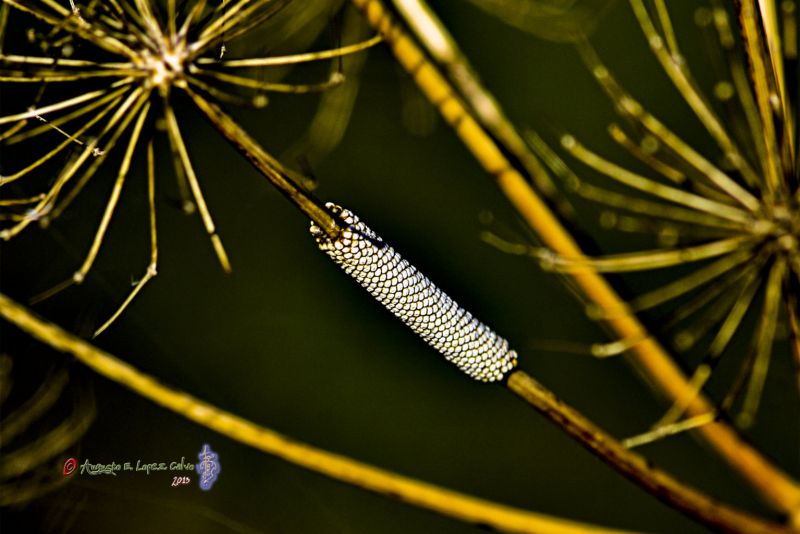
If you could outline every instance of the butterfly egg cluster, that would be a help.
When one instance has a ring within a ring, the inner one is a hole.
[[[424,340],[472,378],[485,382],[501,380],[507,372],[517,365],[517,353],[509,348],[508,342],[472,316],[405,260],[351,212],[329,202],[326,206],[342,221],[345,228],[337,239],[332,239],[312,222],[311,233],[315,238],[320,249],[328,254],[341,268]]]

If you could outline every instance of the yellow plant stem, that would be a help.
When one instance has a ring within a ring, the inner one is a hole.
[[[562,256],[578,260],[585,257],[575,240],[507,158],[501,149],[472,116],[447,81],[400,26],[394,22],[391,15],[379,0],[352,0],[353,4],[362,10],[369,24],[381,33],[397,59],[462,140],[485,170],[495,178],[499,187],[522,216],[538,234],[543,243]],[[743,439],[736,431],[724,422],[714,422],[699,428],[699,432],[720,455],[734,468],[772,505],[790,516],[792,524],[800,526],[800,486]],[[654,340],[635,316],[610,313],[606,324],[619,338],[638,340],[630,349],[633,361],[655,387],[672,402],[682,401],[695,395],[695,390],[661,345]],[[568,274],[587,299],[603,310],[618,310],[626,304],[602,276],[590,269]],[[713,407],[705,397],[697,396],[687,407],[687,416],[692,417],[713,412]]]
[[[550,534],[624,534],[625,531],[602,528],[514,508],[463,494],[377,468],[297,441],[240,417],[165,385],[158,380],[38,316],[4,295],[0,293],[0,316],[36,339],[57,350],[70,354],[99,374],[124,386],[143,397],[188,419],[230,438],[294,464],[343,482],[466,522],[508,532]],[[778,525],[772,532],[782,533]]]
[[[309,192],[301,188],[288,172],[275,158],[270,155],[240,126],[218,106],[204,98],[187,86],[184,90],[215,128],[221,134],[275,187],[307,216],[324,230],[326,234],[332,238],[336,238],[342,230],[339,223],[322,203]]]
[[[425,49],[448,75],[448,79],[454,84],[477,119],[520,163],[519,170],[536,185],[538,191],[554,205],[564,217],[573,218],[574,210],[564,196],[559,193],[552,179],[538,159],[529,148],[494,97],[483,86],[474,70],[448,30],[423,0],[393,0],[393,4]]]
[[[383,470],[294,440],[169,387],[141,371],[37,316],[5,295],[0,294],[0,316],[35,338],[58,350],[69,353],[99,374],[127,387],[136,393],[184,417],[230,438],[326,476],[473,524],[490,526],[503,531],[569,534],[610,533],[623,531],[610,530],[516,509],[465,495]],[[713,500],[700,492],[677,481],[666,473],[654,468],[643,458],[627,449],[522,371],[515,371],[508,377],[508,387],[602,458],[648,490],[700,522],[723,532],[742,532],[758,534],[791,534],[795,532],[783,526],[765,521]]]

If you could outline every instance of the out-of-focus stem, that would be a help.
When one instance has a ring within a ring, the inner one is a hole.
[[[239,442],[310,470],[343,482],[466,522],[508,532],[548,534],[625,534],[625,531],[607,529],[522,510],[473,497],[371,466],[294,440],[265,427],[258,425],[163,384],[158,380],[36,315],[4,295],[0,293],[0,316],[28,334],[56,350],[69,353],[99,374],[126,387],[139,395],[192,421]]]
[[[538,191],[546,197],[562,216],[569,217],[574,216],[574,210],[565,197],[557,189],[550,176],[507,117],[496,99],[482,84],[478,76],[445,26],[423,0],[392,0],[400,14],[428,53],[447,72],[448,78],[457,88],[477,120],[519,161],[519,170],[536,185]]]

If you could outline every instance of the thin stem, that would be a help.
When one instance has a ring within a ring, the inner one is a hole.
[[[747,78],[747,72],[738,49],[727,11],[720,2],[720,0],[712,0],[712,19],[716,33],[716,39],[712,38],[712,43],[719,43],[723,51],[724,55],[721,62],[727,66],[747,127],[742,137],[752,146],[757,161],[761,167],[759,171],[761,176],[768,171],[762,165],[767,161],[764,146],[760,141],[761,135],[761,124],[754,96]],[[763,187],[764,181],[759,178],[756,182],[750,183],[751,187]]]
[[[31,471],[70,448],[85,434],[94,419],[95,411],[94,401],[92,397],[82,397],[74,406],[71,413],[55,427],[47,430],[43,435],[39,435],[36,440],[27,443],[12,451],[4,451],[3,462],[0,466],[0,481],[9,481]]]
[[[795,120],[796,112],[792,112],[791,100],[787,92],[787,83],[784,71],[784,50],[788,50],[785,57],[789,58],[788,49],[781,46],[781,34],[779,30],[779,17],[777,13],[778,9],[784,10],[784,16],[791,2],[783,2],[780,8],[775,3],[761,0],[758,3],[761,14],[761,26],[763,35],[766,42],[765,53],[773,78],[780,104],[780,110],[778,114],[782,123],[782,154],[784,166],[790,169],[796,165],[795,150]],[[788,34],[787,39],[792,38]],[[795,31],[797,21],[795,20]]]
[[[736,236],[703,244],[683,248],[665,249],[592,257],[582,256],[578,258],[555,256],[551,252],[538,249],[529,249],[529,254],[539,259],[547,269],[551,268],[563,272],[574,272],[580,270],[593,270],[599,272],[626,272],[657,269],[712,258],[731,253],[746,247],[753,242],[750,236]]]
[[[103,99],[103,104],[112,99],[111,103],[100,111],[86,123],[79,128],[74,134],[68,134],[62,130],[56,125],[48,122],[47,125],[65,135],[67,138],[54,148],[24,168],[10,175],[4,176],[0,179],[0,186],[1,186],[18,179],[45,163],[73,143],[83,146],[87,145],[80,137],[95,124],[106,116],[122,99],[121,95],[112,94]]]
[[[562,138],[562,146],[573,156],[588,166],[621,183],[650,195],[706,213],[740,223],[751,224],[753,220],[748,213],[736,207],[720,203],[701,195],[690,193],[674,187],[668,186],[632,172],[603,158],[580,144],[573,136],[567,135]]]
[[[261,426],[165,385],[160,381],[37,316],[4,295],[0,293],[0,316],[35,338],[56,350],[68,353],[99,374],[126,387],[145,398],[185,418],[239,442],[299,466],[343,482],[463,521],[509,532],[546,534],[595,534],[623,532],[579,523],[514,508],[473,497],[400,475],[317,448],[287,437],[268,428]],[[776,534],[790,533],[784,528],[774,524]]]
[[[29,110],[25,112],[0,117],[0,124],[5,124],[11,122],[43,116],[49,113],[77,105],[82,103],[108,94],[109,88],[99,90],[87,93],[53,104]],[[116,83],[111,87],[117,87],[120,85]]]
[[[206,203],[182,136],[174,111],[169,101],[164,98],[164,115],[169,141],[178,156],[194,200],[195,204],[198,208],[205,228],[220,263],[225,272],[231,272],[231,266],[229,260],[216,229],[213,219]]]
[[[199,109],[219,132],[260,172],[283,194],[324,231],[329,236],[334,240],[342,230],[338,221],[328,211],[321,202],[308,192],[302,189],[290,176],[286,169],[274,158],[267,153],[254,139],[220,108],[189,88],[185,88],[187,93],[195,103]]]
[[[31,72],[0,69],[0,82],[11,83],[48,83],[69,82],[96,78],[130,76],[135,77],[142,77],[146,75],[140,71],[132,70],[109,70],[85,71],[70,73],[66,73],[56,70],[49,71],[43,70],[39,70]]]
[[[581,57],[595,78],[607,94],[613,101],[618,112],[651,134],[673,153],[701,175],[711,184],[732,199],[753,213],[758,212],[761,207],[759,200],[734,180],[694,149],[655,117],[644,109],[616,80],[587,40],[577,42],[577,47]]]
[[[682,223],[689,223],[694,227],[701,226],[705,227],[740,231],[752,227],[752,221],[748,216],[741,220],[742,214],[737,215],[732,210],[729,214],[734,220],[712,213],[711,205],[707,204],[708,199],[670,195],[671,190],[686,193],[678,188],[662,189],[664,185],[622,169],[621,176],[614,178],[631,187],[649,192],[658,197],[668,200],[670,203],[636,197],[593,185],[580,179],[548,145],[539,135],[532,131],[527,131],[525,137],[547,166],[564,184],[573,193],[589,200],[627,211],[648,216],[648,218],[659,218]],[[677,200],[688,199],[691,205],[684,207],[674,204]],[[719,204],[723,208],[736,210],[737,208]],[[707,209],[696,209],[694,203]],[[601,164],[610,173],[612,169]]]
[[[190,66],[189,70],[190,74],[210,78],[225,83],[239,87],[252,89],[262,91],[293,94],[301,94],[321,92],[330,89],[339,85],[344,81],[342,76],[337,73],[333,73],[326,81],[317,83],[303,84],[298,84],[267,82],[227,73]]]
[[[658,34],[642,0],[630,0],[630,3],[651,48],[662,67],[682,96],[729,159],[742,174],[749,180],[755,180],[755,173],[734,143],[707,101],[695,84],[689,73],[683,57],[677,54],[677,47],[668,14],[662,0],[659,7],[658,13],[667,38],[668,46],[675,50],[668,50],[664,45],[663,39]]]
[[[667,9],[665,0],[654,0],[654,4],[656,9],[659,23],[665,36],[669,52],[673,56],[679,56],[680,54],[674,30]]]
[[[119,307],[106,322],[97,329],[93,335],[93,339],[103,332],[119,317],[148,282],[157,275],[157,261],[158,257],[155,196],[155,160],[154,155],[153,140],[148,141],[146,153],[147,159],[148,207],[150,232],[151,250],[150,261],[144,275],[136,284],[133,289]]]
[[[361,42],[329,50],[271,57],[242,59],[222,61],[211,58],[199,58],[194,63],[200,65],[210,65],[225,68],[262,67],[294,64],[336,58],[356,53],[368,49],[382,41],[381,35],[376,35]]]
[[[629,304],[632,310],[645,310],[667,302],[692,291],[712,281],[716,280],[722,275],[753,257],[750,250],[743,250],[729,255],[707,266],[697,270],[666,285],[639,296],[632,300]]]
[[[0,444],[6,446],[14,438],[20,434],[49,410],[58,400],[68,381],[67,372],[62,369],[55,373],[51,372],[41,383],[33,395],[14,411],[3,415],[3,425],[0,429]]]
[[[0,54],[2,54],[5,39],[9,8],[7,4],[3,3],[0,6]]]
[[[10,137],[14,135],[26,126],[30,119],[23,119],[15,124],[4,132],[0,132],[0,141],[4,141]]]
[[[694,390],[690,396],[683,399],[676,400],[667,412],[655,426],[659,427],[674,424],[686,411],[691,402],[699,395],[712,373],[750,306],[757,290],[760,286],[760,280],[756,277],[758,270],[749,271],[742,284],[742,287],[729,309],[702,362],[695,370],[690,380]],[[726,311],[727,303],[724,307],[721,303],[716,305],[720,313],[716,313],[708,323],[709,328],[718,321],[722,319],[722,312]],[[693,339],[699,339],[699,335],[695,334]]]
[[[506,253],[517,255],[527,255],[539,260],[544,270],[572,273],[581,271],[610,272],[614,273],[647,270],[674,266],[733,253],[745,247],[752,238],[745,236],[735,236],[699,245],[682,248],[660,249],[595,257],[582,256],[573,258],[558,255],[549,250],[515,243],[511,243],[489,232],[482,232],[481,237],[485,242]]]
[[[644,163],[649,167],[675,183],[683,183],[686,179],[685,173],[663,162],[644,150],[641,146],[633,141],[627,136],[622,128],[616,124],[613,123],[608,126],[608,131],[613,140],[619,144],[635,157]]]
[[[289,0],[239,0],[235,5],[226,7],[224,3],[216,8],[223,13],[212,18],[211,22],[203,29],[198,37],[192,44],[190,50],[190,59],[197,57],[210,47],[214,46],[219,41],[232,39],[251,29],[256,25],[271,17],[282,9],[288,4]],[[267,5],[261,13],[257,11]]]
[[[141,111],[136,111],[138,118],[133,128],[121,165],[105,210],[89,252],[82,265],[74,276],[77,283],[82,282],[95,260],[101,246],[110,221],[114,213],[133,158],[134,152],[150,108],[150,103],[145,103]]]
[[[771,102],[772,91],[768,82],[768,66],[763,55],[763,44],[757,23],[758,16],[755,12],[754,0],[741,0],[738,4],[740,24],[742,28],[744,45],[750,62],[751,78],[754,85],[757,106],[761,123],[761,129],[757,141],[763,143],[766,158],[765,165],[765,180],[773,200],[787,194],[781,175],[781,164]]]
[[[23,132],[10,134],[5,144],[9,146],[30,138],[52,131],[53,127],[59,127],[75,119],[80,117],[122,94],[129,89],[126,87],[122,87],[102,98],[95,101],[91,102],[84,106],[67,114],[48,120],[42,124]],[[24,126],[27,119],[17,124]],[[0,140],[6,139],[3,136]]]
[[[577,258],[583,254],[574,239],[521,175],[511,165],[496,142],[475,121],[455,94],[446,80],[425,57],[419,48],[397,24],[379,0],[352,0],[353,4],[361,9],[370,25],[382,33],[398,61],[410,74],[424,93],[436,106],[486,171],[495,178],[499,187],[545,244],[560,254]],[[774,506],[797,518],[796,522],[800,525],[800,486],[744,440],[727,424],[720,422],[701,427],[697,430],[736,470]],[[691,385],[664,348],[649,336],[641,323],[633,315],[610,318],[606,324],[622,339],[644,339],[630,349],[634,362],[668,398],[674,401],[692,390]],[[614,310],[624,306],[624,302],[601,275],[591,270],[571,274],[570,278],[586,297],[600,308]],[[689,407],[689,416],[702,415],[713,410],[708,401],[701,395]]]
[[[758,273],[765,264],[769,255],[762,251],[756,256],[739,269],[728,274],[722,275],[715,283],[710,285],[690,300],[672,312],[671,316],[664,321],[663,328],[668,329],[684,321],[696,313],[705,312],[716,307],[709,305],[717,299],[722,299],[717,302],[725,302],[727,294],[736,293],[743,283],[749,283]],[[693,338],[685,342],[678,343],[677,339],[685,336],[685,331],[676,336],[676,344],[680,346],[680,350],[688,350],[697,340]],[[698,321],[692,321],[692,326],[696,325]]]
[[[743,426],[747,427],[752,424],[759,405],[771,357],[771,349],[775,340],[775,336],[780,308],[783,280],[787,267],[786,261],[782,258],[778,258],[773,265],[767,278],[764,299],[764,303],[756,336],[755,354],[747,388],[741,412],[736,421]]]
[[[243,107],[258,108],[263,108],[268,105],[269,99],[265,92],[257,91],[250,96],[245,96],[221,88],[216,85],[207,83],[196,76],[186,75],[187,82],[211,97],[218,103]]]
[[[448,77],[470,108],[476,119],[502,143],[504,147],[519,161],[518,170],[536,185],[537,189],[555,205],[563,216],[570,217],[574,216],[574,209],[565,197],[560,194],[549,175],[527,145],[492,94],[484,87],[475,71],[444,24],[423,0],[392,0],[403,20],[407,23],[427,52],[447,73]]]
[[[96,24],[89,24],[80,17],[75,17],[70,11],[51,0],[41,0],[44,4],[48,5],[57,12],[59,16],[53,16],[38,8],[13,0],[1,0],[6,4],[31,15],[56,28],[62,27],[68,31],[81,37],[107,51],[125,56],[133,60],[137,54],[123,43],[98,29]]]
[[[800,307],[797,296],[792,293],[787,292],[787,308],[788,320],[790,328],[790,342],[792,353],[794,357],[796,384],[800,393],[800,313],[798,310]]]
[[[78,68],[93,67],[118,70],[121,69],[131,69],[135,66],[133,62],[99,62],[88,60],[78,60],[58,57],[60,58],[33,56],[24,56],[12,54],[0,54],[0,63],[12,63],[22,65],[42,65],[61,68],[66,67],[74,67]]]
[[[43,199],[45,195],[42,193],[32,197],[22,198],[18,198],[0,199],[0,206],[14,206],[30,204],[35,203]]]
[[[628,438],[622,442],[623,446],[630,449],[644,445],[664,438],[670,436],[711,423],[716,419],[717,415],[714,411],[712,413],[697,416],[674,423],[663,425],[658,425],[651,431]]]
[[[708,526],[726,532],[772,532],[768,529],[778,528],[786,532],[792,532],[785,527],[767,523],[712,499],[703,493],[673,478],[667,473],[652,466],[648,460],[626,448],[615,439],[574,409],[559,399],[550,391],[521,370],[515,370],[508,376],[507,383],[510,390],[524,399],[542,414],[574,438],[592,453],[640,486],[690,517]]]
[[[111,153],[117,142],[129,123],[135,115],[136,110],[146,99],[141,89],[137,88],[132,91],[121,105],[117,107],[115,112],[101,131],[87,146],[74,163],[68,166],[66,170],[62,172],[53,188],[48,192],[47,205],[54,204],[65,184],[76,174],[88,157],[87,152],[96,157],[60,202],[53,209],[49,216],[52,220],[57,218],[71,203],[78,195]],[[100,139],[104,140],[102,148],[98,147]],[[110,136],[105,141],[105,136],[110,132]]]
[[[25,219],[12,227],[0,231],[0,239],[8,240],[18,234],[34,221],[39,219],[50,211],[59,194],[92,154],[97,155],[97,146],[100,139],[113,130],[112,134],[100,152],[71,192],[74,193],[86,183],[105,158],[107,153],[112,148],[135,114],[131,109],[135,102],[142,103],[142,90],[138,88],[132,91],[123,103],[116,111],[96,138],[86,145],[77,158],[64,167],[43,199],[31,210],[32,216]],[[64,202],[69,201],[69,195]]]

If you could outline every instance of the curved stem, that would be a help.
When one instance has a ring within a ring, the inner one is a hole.
[[[156,379],[39,317],[0,293],[0,316],[35,338],[57,350],[69,353],[98,373],[129,388],[136,393],[184,417],[230,438],[283,459],[289,462],[341,481],[464,521],[512,532],[579,534],[620,532],[528,512],[465,495],[377,468],[294,440],[162,384]],[[645,459],[627,449],[522,371],[515,371],[508,378],[508,387],[597,455],[643,487],[696,520],[720,531],[772,534],[790,534],[796,531],[760,519],[716,501],[649,465]]]
[[[57,350],[71,354],[99,374],[126,387],[145,398],[186,418],[234,440],[325,476],[459,520],[508,532],[548,534],[625,534],[622,530],[607,529],[522,510],[495,503],[390,472],[292,439],[165,385],[155,378],[145,373],[37,316],[5,295],[0,294],[0,316],[38,340]],[[778,526],[774,533],[784,532]]]

